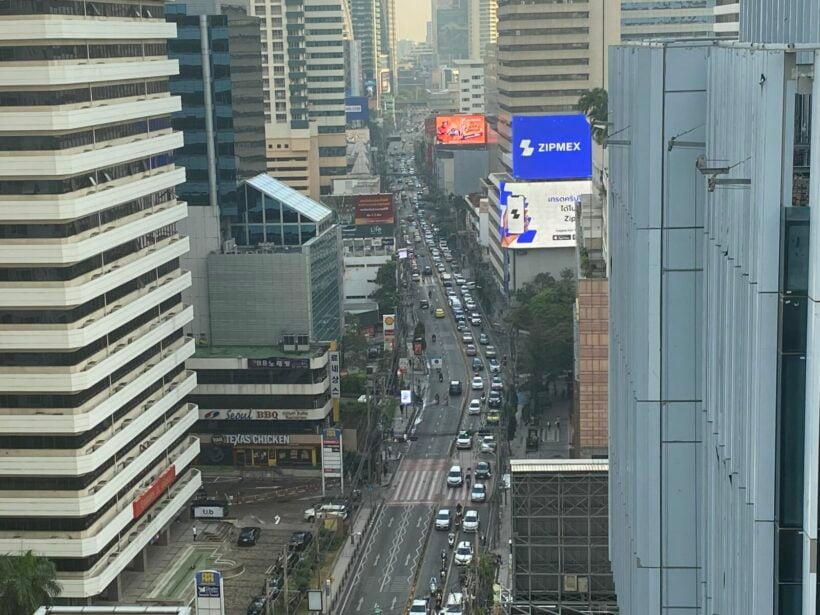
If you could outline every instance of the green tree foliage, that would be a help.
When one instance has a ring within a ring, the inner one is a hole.
[[[396,271],[397,267],[396,262],[391,260],[380,267],[375,280],[379,288],[371,294],[371,298],[378,302],[381,313],[389,313],[395,310],[398,300],[398,291],[396,277]]]
[[[50,560],[35,555],[30,550],[21,556],[4,555],[0,556],[0,615],[16,615],[34,613],[40,606],[53,604],[53,599],[60,594],[61,589],[56,580],[56,568]]]
[[[522,331],[523,347],[519,355],[520,369],[531,374],[529,382],[532,387],[539,387],[545,381],[547,376],[557,374],[572,368],[573,358],[573,319],[572,312],[575,299],[575,281],[572,271],[564,270],[559,280],[555,280],[550,274],[542,273],[516,293],[518,307],[513,310],[510,316],[510,323],[517,329]]]
[[[606,125],[608,118],[608,94],[606,90],[602,88],[595,88],[580,96],[577,105],[577,109],[585,113],[591,122],[601,125],[601,127],[593,127],[593,136],[598,143],[602,143],[607,134]]]

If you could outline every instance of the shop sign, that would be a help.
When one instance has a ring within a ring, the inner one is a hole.
[[[340,377],[340,354],[338,351],[328,352],[329,356],[330,380],[330,390],[332,399],[339,399],[341,396]]]
[[[249,369],[277,368],[310,369],[310,359],[306,358],[269,357],[260,359],[247,359],[247,365]]]
[[[194,518],[209,518],[220,519],[225,517],[225,507],[217,505],[198,505],[193,507],[193,514]]]
[[[211,444],[218,445],[228,444],[229,445],[286,445],[290,443],[290,439],[289,435],[283,434],[212,434],[211,439]]]
[[[225,611],[224,601],[223,580],[221,573],[213,570],[197,571],[194,578],[195,591],[195,600],[196,612],[200,615],[224,615]]]
[[[132,517],[135,519],[139,518],[171,485],[176,477],[175,470],[175,465],[171,465],[141,494],[135,499],[132,505]]]
[[[322,467],[323,477],[328,478],[341,478],[343,462],[342,457],[342,430],[337,428],[327,428],[322,433]]]
[[[327,408],[306,410],[296,409],[272,410],[268,409],[229,409],[217,410],[199,409],[199,418],[203,420],[319,420],[324,418],[327,414]]]

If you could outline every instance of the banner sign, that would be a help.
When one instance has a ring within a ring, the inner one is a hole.
[[[281,409],[277,410],[265,409],[227,409],[213,410],[199,408],[199,418],[203,420],[235,421],[242,420],[322,420],[327,414],[328,406],[316,409]]]
[[[306,358],[269,357],[260,359],[247,359],[247,364],[249,369],[274,368],[310,369],[310,359]]]
[[[550,115],[517,115],[512,117],[512,174],[516,179],[531,180],[549,180],[588,179],[592,177],[592,148],[591,129],[587,116],[581,113]]]
[[[171,485],[174,481],[176,476],[175,471],[175,465],[171,465],[142,493],[135,499],[132,505],[132,517],[135,519],[139,518]]]
[[[343,469],[342,440],[342,430],[337,428],[327,428],[322,433],[322,470],[324,478],[341,478]]]
[[[226,507],[221,505],[194,505],[192,508],[194,518],[215,519],[220,519],[225,517],[226,513]]]
[[[412,394],[411,390],[406,390],[402,389],[401,392],[401,404],[406,405],[412,404]]]
[[[356,202],[354,220],[356,225],[387,224],[394,224],[393,193],[380,193],[378,194],[356,195]]]
[[[254,444],[263,445],[286,445],[290,443],[290,437],[286,434],[211,434],[211,444],[219,446],[224,444],[233,445],[250,445]]]
[[[340,362],[340,352],[336,351],[328,352],[329,356],[330,382],[331,399],[338,399],[341,397]]]

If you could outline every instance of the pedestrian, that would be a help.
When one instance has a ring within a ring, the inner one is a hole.
[[[481,535],[481,542],[482,546],[485,546],[486,544],[486,535],[487,534],[483,533]]]
[[[193,537],[193,541],[196,542],[197,536],[197,529],[194,525],[192,528]]]

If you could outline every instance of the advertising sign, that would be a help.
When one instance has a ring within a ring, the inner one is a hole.
[[[362,238],[392,237],[394,233],[394,224],[359,224],[357,225],[350,225],[342,226],[342,237],[347,239]]]
[[[363,97],[347,97],[345,100],[345,105],[346,121],[368,121],[369,117],[369,105],[367,97],[361,96]]]
[[[286,434],[261,434],[257,433],[251,434],[220,434],[211,434],[211,444],[218,446],[226,445],[286,445],[290,443],[290,437]]]
[[[380,80],[380,92],[383,94],[387,94],[391,93],[391,71],[388,69],[382,69],[379,74]]]
[[[383,334],[386,336],[393,336],[395,332],[395,314],[386,314],[382,316],[383,330]]]
[[[440,145],[456,146],[475,145],[486,145],[486,123],[484,115],[448,115],[436,117],[436,142]]]
[[[570,182],[501,182],[499,186],[500,222],[500,234],[502,247],[513,249],[548,248],[571,248],[576,246],[575,218],[579,201],[582,195],[589,194],[591,189],[591,181]]]
[[[296,369],[310,369],[310,360],[307,358],[298,358],[270,357],[259,359],[248,359],[247,364],[249,369],[277,368]]]
[[[592,177],[592,151],[591,128],[587,117],[581,113],[572,114],[520,116],[512,116],[512,173],[515,178],[527,180],[550,180],[587,179]]]
[[[356,195],[355,218],[355,224],[360,225],[383,224],[394,224],[393,193],[379,193],[381,194]]]
[[[336,351],[333,351],[329,353],[330,383],[331,399],[338,399],[341,397],[340,382],[340,352]]]
[[[175,470],[175,465],[171,465],[143,492],[136,498],[132,504],[132,517],[135,519],[139,518],[171,485],[176,477]]]
[[[406,390],[402,389],[401,392],[401,404],[406,405],[412,404],[412,393],[410,389]]]
[[[285,420],[320,420],[326,417],[327,406],[322,408],[312,409],[221,409],[217,410],[199,408],[199,418],[203,420],[236,421],[241,420],[262,420],[266,421]]]
[[[192,509],[194,518],[217,519],[224,518],[226,513],[226,507],[222,505],[198,505],[193,505]]]
[[[224,603],[223,580],[221,572],[210,570],[196,572],[194,581],[195,587],[195,603],[197,615],[225,615]]]
[[[342,452],[342,430],[337,428],[327,428],[322,433],[322,470],[324,478],[341,478],[342,474],[343,457]]]

